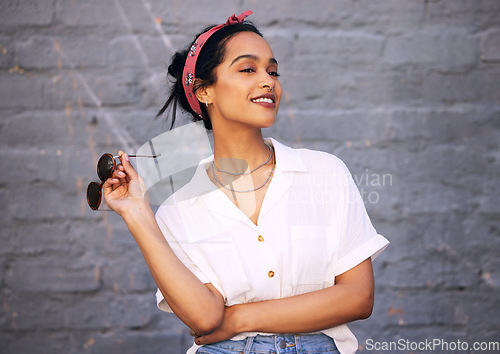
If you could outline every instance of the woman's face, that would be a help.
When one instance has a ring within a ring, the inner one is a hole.
[[[216,83],[207,89],[210,106],[209,110],[212,124],[217,125],[221,122],[227,124],[237,123],[257,128],[264,128],[272,125],[278,112],[282,91],[281,85],[278,79],[278,64],[268,43],[260,36],[252,32],[240,32],[227,42],[224,61],[215,69]]]

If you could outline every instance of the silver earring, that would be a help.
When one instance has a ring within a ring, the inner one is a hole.
[[[205,102],[207,109],[208,107],[208,101]]]

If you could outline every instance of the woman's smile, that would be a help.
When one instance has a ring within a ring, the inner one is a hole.
[[[276,98],[274,94],[271,94],[267,93],[269,94],[264,94],[251,100],[254,103],[262,106],[266,108],[275,108],[276,106],[275,102]]]

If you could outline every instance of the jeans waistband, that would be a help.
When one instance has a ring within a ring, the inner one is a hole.
[[[265,335],[258,334],[257,336],[236,341],[228,340],[206,345],[199,349],[197,353],[203,354],[204,353],[229,353],[237,351],[244,354],[255,353],[267,353],[274,352],[278,354],[291,354],[307,352],[338,353],[336,345],[332,338],[322,333],[287,334]]]

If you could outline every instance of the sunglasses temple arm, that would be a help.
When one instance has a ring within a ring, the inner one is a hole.
[[[162,155],[160,154],[156,154],[158,155],[127,155],[130,157],[135,158],[139,157],[150,158],[156,158]],[[113,158],[118,158],[121,156],[113,156]]]

